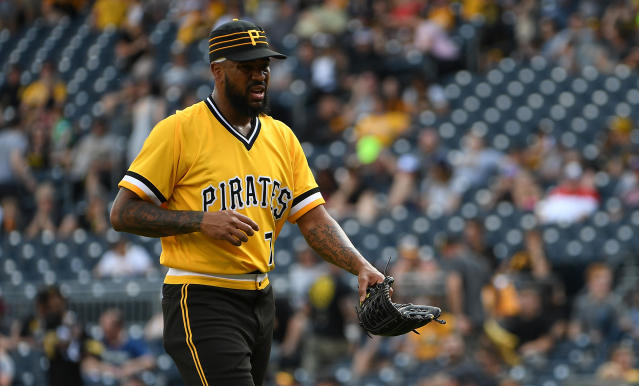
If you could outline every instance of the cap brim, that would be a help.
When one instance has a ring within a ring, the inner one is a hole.
[[[239,61],[246,61],[260,59],[264,58],[271,57],[278,59],[286,59],[286,56],[282,54],[268,48],[264,47],[254,48],[246,51],[240,52],[231,53],[224,55],[228,60]]]

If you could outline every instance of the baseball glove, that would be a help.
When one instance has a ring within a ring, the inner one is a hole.
[[[441,308],[424,305],[403,304],[393,303],[390,297],[390,289],[394,282],[393,277],[387,275],[384,281],[368,288],[366,298],[357,308],[357,313],[359,320],[361,326],[366,330],[368,335],[393,336],[401,335],[411,331],[420,334],[415,330],[434,320],[444,325],[445,321],[438,319],[441,313]]]

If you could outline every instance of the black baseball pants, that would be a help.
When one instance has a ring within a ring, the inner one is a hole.
[[[271,285],[262,290],[240,290],[193,284],[164,284],[162,304],[164,319],[164,348],[173,359],[184,381],[187,386],[262,386],[269,358],[272,338],[274,314],[274,303]]]

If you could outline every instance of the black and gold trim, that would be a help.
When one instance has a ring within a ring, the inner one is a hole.
[[[209,58],[211,63],[220,60],[227,59],[235,61],[246,61],[270,57],[281,59],[286,59],[284,55],[271,49],[267,37],[266,32],[260,27],[250,22],[234,19],[233,21],[223,24],[212,31],[209,36]]]
[[[288,219],[291,223],[295,223],[299,218],[310,210],[319,205],[325,203],[325,202],[318,187],[309,190],[299,195],[293,199],[291,209],[289,213]]]
[[[198,375],[201,381],[203,386],[208,386],[208,382],[207,380],[199,358],[198,352],[193,342],[193,335],[191,329],[187,301],[189,284],[183,284],[181,287],[180,308],[181,308],[182,319],[186,337],[186,344],[189,349]]]
[[[157,205],[163,205],[167,200],[157,187],[152,184],[147,178],[130,170],[126,172],[124,177],[120,184],[128,189],[133,191],[141,197],[146,197]]]
[[[250,45],[255,46],[259,44],[269,45],[264,31],[254,29],[250,29],[246,31],[237,32],[215,37],[209,39],[209,54],[220,50],[224,50],[245,45]]]
[[[247,150],[250,150],[258,137],[260,132],[261,126],[260,121],[258,117],[253,118],[251,125],[251,131],[248,136],[245,136],[235,129],[224,117],[218,108],[213,100],[212,95],[206,98],[205,102],[207,106],[211,112],[220,123],[235,137],[244,145]]]

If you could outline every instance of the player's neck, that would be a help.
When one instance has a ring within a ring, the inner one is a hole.
[[[212,98],[223,116],[231,125],[243,135],[247,135],[251,132],[252,126],[252,117],[249,116],[240,112],[235,108],[233,106],[228,99],[222,97],[215,92],[213,92]]]

